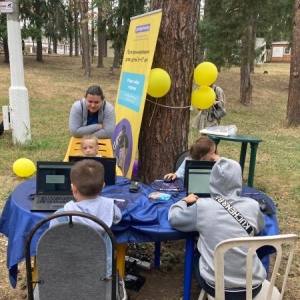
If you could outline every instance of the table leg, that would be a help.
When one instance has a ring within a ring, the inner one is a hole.
[[[120,244],[118,244],[116,245],[117,257],[117,268],[119,271],[119,275],[124,278],[125,270],[125,260],[126,248],[126,244],[124,243]]]
[[[247,142],[242,142],[240,156],[240,164],[242,169],[242,173],[243,175],[245,164],[246,155],[247,149]]]
[[[189,300],[190,298],[191,289],[192,277],[192,267],[193,263],[194,247],[194,239],[193,237],[189,237],[186,241],[186,249],[185,258],[184,277],[184,283],[183,300]]]
[[[250,144],[251,148],[250,159],[249,168],[248,181],[248,185],[249,187],[253,187],[254,177],[255,168],[256,160],[256,156],[258,145],[257,143],[252,143]]]
[[[161,246],[161,242],[155,242],[155,249],[154,260],[154,264],[155,268],[159,269],[160,267],[160,254]]]

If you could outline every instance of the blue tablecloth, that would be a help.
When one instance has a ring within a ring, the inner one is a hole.
[[[185,196],[185,192],[173,192],[170,201],[158,202],[154,200],[149,200],[147,196],[155,190],[148,185],[140,184],[138,193],[129,193],[130,180],[119,176],[115,186],[108,186],[104,188],[102,195],[107,197],[128,199],[129,203],[122,213],[122,219],[120,223],[112,227],[117,243],[150,242],[154,242],[185,239],[195,236],[195,233],[186,233],[175,230],[169,224],[167,218],[170,206]],[[35,192],[35,179],[31,179],[22,183],[16,187],[8,198],[3,210],[0,221],[0,232],[8,237],[7,258],[7,266],[9,270],[10,280],[12,287],[16,286],[18,263],[24,260],[24,247],[26,237],[34,226],[36,224],[47,215],[47,213],[31,212],[32,196]],[[265,215],[265,227],[261,235],[275,235],[279,233],[278,225],[276,215]],[[40,229],[33,239],[31,252],[32,256],[35,255],[37,241],[42,233],[47,229],[48,225],[46,223],[44,227]],[[244,187],[242,192],[251,197],[251,194],[257,195],[258,191],[248,187]],[[272,249],[265,248],[260,255],[262,257],[272,253]],[[262,193],[261,196],[264,199],[275,209],[272,200]]]

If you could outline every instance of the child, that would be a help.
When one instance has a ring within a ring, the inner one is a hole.
[[[95,156],[99,157],[102,156],[98,154],[99,148],[98,139],[95,135],[91,134],[87,134],[89,135],[84,135],[81,140],[81,149],[83,153],[83,156]]]
[[[64,208],[57,211],[78,211],[94,215],[106,223],[106,225],[110,227],[114,224],[116,224],[120,221],[122,216],[119,208],[114,203],[114,199],[107,198],[99,195],[104,185],[104,168],[102,164],[92,159],[85,159],[75,163],[71,170],[70,176],[73,195],[76,201],[71,201],[65,204]],[[84,219],[79,217],[73,217],[74,222],[78,222],[87,224],[98,230],[102,231],[98,224],[95,224],[93,221]],[[111,258],[111,245],[108,236],[104,234],[104,238],[106,243],[107,257]],[[58,223],[64,222],[68,221],[67,217],[50,220],[50,227]],[[111,260],[108,260],[107,265],[107,276],[110,276],[112,269],[112,264]]]
[[[242,173],[240,165],[235,161],[221,157],[213,166],[210,178],[210,190],[211,198],[200,199],[194,194],[189,195],[171,206],[168,217],[171,226],[179,230],[187,232],[198,231],[199,237],[197,245],[200,255],[196,261],[195,266],[196,277],[201,287],[209,294],[214,297],[215,290],[214,265],[214,250],[217,244],[224,240],[232,238],[250,236],[247,232],[228,211],[223,204],[227,202],[226,206],[231,207],[242,215],[243,219],[248,221],[256,235],[264,228],[264,217],[260,210],[258,202],[252,199],[245,197],[241,197],[242,187]],[[225,273],[224,278],[226,291],[225,298],[227,300],[237,299],[242,300],[246,299],[246,281],[245,277],[246,271],[246,251],[242,248],[236,248],[227,253],[225,259]],[[266,279],[266,272],[262,264],[257,255],[253,255],[253,285],[252,294],[253,298],[260,292],[262,282]],[[223,203],[217,201],[216,196],[219,196]]]
[[[216,146],[213,140],[206,136],[200,136],[192,145],[189,152],[189,157],[188,157],[183,161],[181,165],[175,173],[169,173],[164,176],[165,180],[167,178],[173,180],[179,178],[183,180],[184,179],[185,169],[185,163],[187,159],[190,160],[201,160],[216,161],[220,158],[219,157],[216,153]]]

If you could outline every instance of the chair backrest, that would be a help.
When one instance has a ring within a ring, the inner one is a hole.
[[[81,138],[79,138],[71,137],[70,140],[67,151],[65,156],[64,161],[68,161],[69,160],[69,156],[73,156],[82,155],[81,144]],[[114,157],[114,153],[113,151],[111,139],[98,139],[98,141],[99,149],[98,154],[105,157]]]
[[[70,137],[70,141],[63,161],[68,163],[69,159],[69,156],[80,156],[82,155],[81,144],[81,138]],[[111,139],[98,139],[98,143],[99,147],[98,154],[104,157],[114,157],[114,154]],[[116,165],[116,175],[120,176],[124,175],[123,174],[120,168]]]
[[[104,222],[93,216],[85,213],[69,211],[69,212],[56,213],[44,219],[35,226],[26,239],[25,253],[28,291],[28,299],[34,299],[33,285],[36,284],[40,300],[47,299],[116,299],[116,262],[114,257],[115,245],[115,239],[111,230]],[[30,243],[35,233],[44,223],[49,221],[54,218],[66,217],[70,218],[68,222],[63,222],[51,227],[43,233],[38,242],[36,256],[37,279],[32,281],[32,265],[30,255]],[[103,228],[104,234],[89,225],[73,221],[73,216],[92,220]],[[112,272],[111,276],[107,277],[107,256],[109,252],[111,256],[112,268]],[[110,240],[111,250],[107,253],[107,244],[104,240],[108,238]]]
[[[175,159],[174,167],[173,168],[173,172],[176,172],[177,170],[180,166],[186,157],[188,157],[189,153],[189,149],[187,150],[186,150],[179,154]]]
[[[225,300],[224,291],[224,254],[230,249],[236,247],[249,247],[247,252],[246,269],[247,299],[252,299],[252,264],[253,256],[258,248],[268,245],[269,246],[273,246],[276,250],[276,258],[268,288],[266,300],[271,300],[276,278],[281,262],[283,254],[284,253],[288,252],[288,258],[286,263],[284,272],[279,272],[284,275],[284,277],[281,289],[281,294],[279,299],[282,299],[285,289],[289,271],[291,264],[298,236],[294,234],[286,234],[284,235],[266,236],[239,238],[230,239],[220,242],[216,247],[214,253],[215,281],[215,299],[221,300]]]

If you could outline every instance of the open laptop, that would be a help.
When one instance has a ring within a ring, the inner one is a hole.
[[[210,197],[210,190],[209,186],[211,170],[215,163],[215,161],[202,161],[190,160],[186,160],[185,175],[185,183],[187,194],[193,193],[199,197]]]
[[[116,181],[116,158],[108,157],[99,157],[95,156],[91,157],[85,156],[69,156],[69,162],[76,162],[85,159],[93,159],[101,163],[104,167],[105,172],[104,175],[104,181],[106,185],[115,185]]]
[[[55,211],[63,207],[65,203],[69,202],[69,201],[74,199],[71,191],[70,170],[74,164],[69,162],[61,162],[37,161],[36,184],[36,192],[31,209],[31,211]]]

